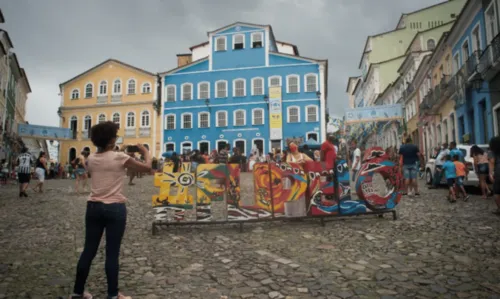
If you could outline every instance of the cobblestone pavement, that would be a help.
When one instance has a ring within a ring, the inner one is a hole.
[[[450,204],[444,200],[445,190],[424,191],[420,198],[404,198],[397,208],[400,218],[393,222],[389,215],[382,219],[374,216],[358,217],[328,222],[324,228],[314,221],[300,221],[245,225],[243,234],[233,226],[201,227],[184,227],[164,229],[156,236],[151,235],[151,222],[153,215],[150,199],[155,192],[150,176],[138,180],[136,186],[126,187],[128,196],[128,226],[122,249],[120,289],[136,298],[216,298],[416,298],[500,298],[499,218],[489,213],[494,207],[492,200],[483,200],[474,195],[469,202]],[[83,245],[85,196],[72,194],[72,181],[47,181],[47,191],[42,195],[31,194],[28,199],[18,199],[15,186],[0,186],[0,298],[57,298],[70,292],[77,260]],[[103,246],[94,262],[87,288],[98,298],[104,298],[105,286]],[[243,185],[252,180],[242,179]]]

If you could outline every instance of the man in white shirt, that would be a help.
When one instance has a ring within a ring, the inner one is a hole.
[[[352,181],[355,182],[356,177],[359,170],[360,170],[361,164],[361,151],[357,145],[357,141],[353,141],[352,145],[355,150],[353,151],[352,166]]]
[[[441,171],[442,167],[445,162],[445,157],[450,154],[447,143],[443,143],[441,151],[440,151],[435,160],[435,168],[433,178],[433,186],[428,188],[430,189],[439,187],[442,177],[443,171]]]

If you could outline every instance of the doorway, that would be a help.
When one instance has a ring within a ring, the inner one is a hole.
[[[227,142],[223,140],[219,140],[218,142],[217,140],[217,151],[221,151],[219,150],[226,148]]]
[[[273,140],[272,139],[271,144],[272,149],[280,149],[281,151],[281,140]]]
[[[76,139],[77,134],[78,122],[77,117],[73,116],[70,121],[70,127],[72,135],[72,139]]]
[[[236,140],[235,143],[234,147],[239,149],[239,150],[242,155],[246,155],[246,141],[244,140]]]
[[[76,150],[75,148],[71,148],[69,151],[69,161],[67,161],[71,163],[75,158],[76,160]]]
[[[318,134],[316,133],[308,133],[307,135],[307,139],[306,141],[310,139],[312,139],[316,141],[318,141]]]
[[[199,143],[199,149],[200,153],[204,154],[204,153],[208,154],[210,150],[209,147],[209,142],[205,141]]]
[[[259,156],[262,156],[264,152],[264,141],[262,139],[258,139],[253,141],[253,145],[257,148],[259,152]]]
[[[166,144],[166,149],[167,153],[169,151],[174,151],[175,149],[174,143],[170,143]]]

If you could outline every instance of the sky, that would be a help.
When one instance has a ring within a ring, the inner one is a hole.
[[[59,84],[110,58],[114,58],[155,73],[169,70],[176,67],[176,54],[189,52],[189,47],[208,40],[206,33],[237,21],[271,25],[277,40],[289,42],[298,46],[300,54],[306,57],[329,60],[328,81],[328,106],[332,115],[343,116],[348,104],[348,98],[345,92],[348,77],[360,75],[358,65],[367,36],[394,29],[402,14],[444,1],[433,0],[199,0],[0,0],[0,6],[6,21],[0,28],[8,31],[21,66],[25,68],[32,90],[28,98],[26,119],[32,124],[58,126],[59,120],[56,112],[60,104]]]

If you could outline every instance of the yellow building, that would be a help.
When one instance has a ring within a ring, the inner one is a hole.
[[[161,120],[158,112],[157,99],[162,98],[158,94],[158,75],[113,59],[109,59],[65,82],[60,84],[61,107],[58,112],[60,119],[60,127],[73,129],[73,141],[62,141],[59,150],[59,162],[64,163],[73,160],[82,150],[96,151],[96,147],[92,143],[89,137],[90,128],[97,123],[111,121],[120,124],[119,137],[116,144],[145,144],[155,158],[161,155],[160,139],[161,133]]]

